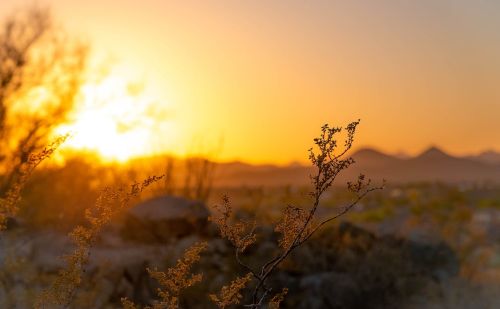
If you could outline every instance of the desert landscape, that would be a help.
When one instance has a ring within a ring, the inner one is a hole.
[[[0,2],[0,308],[122,308],[126,309],[227,308],[398,308],[463,309],[500,307],[500,182],[500,92],[495,85],[500,78],[499,5],[493,2],[291,1],[236,2],[232,1],[98,1],[48,0],[39,3],[17,0]]]

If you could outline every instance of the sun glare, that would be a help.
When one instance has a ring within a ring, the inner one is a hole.
[[[157,149],[152,149],[152,141],[159,122],[163,122],[162,128],[165,128],[165,119],[161,119],[163,113],[157,111],[158,107],[154,100],[143,93],[141,84],[131,84],[119,77],[108,77],[97,84],[87,84],[82,87],[82,102],[77,106],[72,123],[61,126],[56,130],[58,134],[70,133],[71,137],[66,143],[64,147],[73,149],[97,152],[104,160],[124,162],[134,157],[142,156],[154,153]]]

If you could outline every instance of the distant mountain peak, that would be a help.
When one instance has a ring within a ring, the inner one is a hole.
[[[486,150],[475,156],[470,156],[471,159],[477,160],[485,163],[494,164],[500,164],[500,152],[490,149],[491,150]]]
[[[373,148],[367,147],[366,148],[362,148],[353,153],[353,156],[355,156],[364,155],[362,156],[369,155],[385,156],[387,155],[382,152]]]
[[[436,146],[432,146],[427,149],[428,150],[423,151],[420,155],[417,156],[417,158],[446,158],[450,157],[450,155],[446,153],[441,149]]]
[[[352,154],[352,156],[355,160],[366,161],[374,161],[384,160],[384,161],[392,159],[398,159],[381,151],[380,151],[373,148],[362,148]]]

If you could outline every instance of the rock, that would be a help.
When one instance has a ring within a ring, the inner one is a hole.
[[[302,308],[316,309],[314,308],[355,308],[360,302],[360,291],[351,275],[332,272],[326,272],[307,276],[304,276],[300,281],[300,288],[303,290],[308,291],[308,297],[304,297],[299,306]]]
[[[460,270],[460,263],[458,258],[454,251],[449,246],[444,243],[431,244],[427,243],[411,241],[405,241],[402,248],[411,261],[414,268],[421,273],[424,273],[435,280],[442,281],[457,276]]]
[[[10,216],[6,218],[5,226],[6,230],[10,230],[17,229],[25,225],[25,223],[23,219],[22,218],[18,218],[10,217]]]
[[[209,211],[203,203],[172,196],[162,196],[143,202],[128,210],[125,219],[124,225],[121,229],[121,234],[124,239],[147,243],[162,243],[170,240],[174,238],[178,238],[193,234],[203,234],[207,226]]]
[[[300,278],[299,286],[294,289],[289,280],[278,282],[277,286],[290,286],[290,292],[285,301],[285,307],[299,308],[400,308],[411,298],[421,294],[430,285],[438,285],[458,277],[460,266],[458,257],[450,247],[443,243],[427,243],[391,236],[380,237],[355,225],[346,222],[339,225],[326,228],[292,254],[287,262],[283,264],[280,270],[293,278]]]

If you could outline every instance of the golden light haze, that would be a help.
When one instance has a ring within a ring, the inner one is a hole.
[[[165,151],[183,155],[193,150],[200,139],[207,149],[224,139],[220,160],[239,159],[256,163],[268,162],[281,163],[307,160],[307,147],[323,123],[344,125],[360,117],[362,121],[355,145],[372,146],[385,151],[417,153],[433,143],[452,153],[463,154],[489,149],[500,149],[500,2],[494,1],[221,1],[98,0],[77,1],[67,0],[48,0],[43,2],[51,7],[57,20],[70,32],[87,38],[91,45],[96,66],[110,57],[116,59],[111,65],[122,83],[141,83],[145,85],[138,98],[133,99],[119,93],[114,99],[115,108],[102,108],[116,118],[124,117],[117,106],[124,106],[124,111],[137,126],[129,130],[130,136],[118,138],[114,147],[103,138],[116,130],[118,121],[99,126],[82,125],[77,129],[94,128],[79,143],[94,136],[101,141],[100,151],[116,157],[113,148],[131,146],[135,154]],[[2,17],[16,8],[22,8],[32,0],[0,1],[0,13]],[[82,112],[81,118],[90,117],[89,123],[97,124],[100,116]]]

